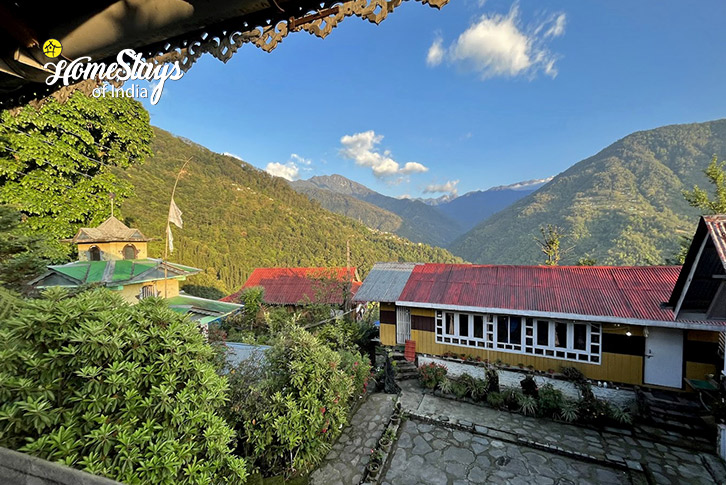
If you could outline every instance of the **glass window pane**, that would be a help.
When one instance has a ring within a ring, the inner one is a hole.
[[[473,318],[473,337],[483,339],[484,337],[484,323],[482,315],[474,315]]]
[[[522,322],[521,317],[510,317],[510,338],[509,342],[513,344],[521,344],[522,336]]]
[[[466,314],[458,314],[459,324],[459,335],[463,337],[469,336],[469,316]]]
[[[567,348],[567,324],[565,323],[557,322],[555,325],[555,346],[562,348]]]
[[[498,316],[497,321],[497,342],[502,343],[508,343],[508,317],[504,316]]]
[[[586,343],[587,335],[587,328],[586,324],[574,324],[573,327],[574,327],[573,348],[577,350],[586,350],[587,346],[587,341]]]
[[[537,320],[537,345],[542,346],[549,346],[549,321]]]
[[[454,314],[450,313],[446,313],[446,333],[452,335],[454,334]]]

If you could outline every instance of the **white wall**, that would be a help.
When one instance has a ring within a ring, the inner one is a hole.
[[[485,379],[485,367],[449,361],[433,357],[418,355],[418,366],[432,363],[447,366],[448,376],[457,377],[465,373],[477,378]],[[592,390],[596,397],[607,401],[622,407],[629,407],[635,404],[635,394],[633,390],[598,387],[597,382],[593,382]],[[573,399],[579,399],[579,392],[574,383],[539,375],[534,375],[534,380],[540,387],[548,383],[562,392],[564,396]],[[507,387],[520,388],[520,382],[528,373],[498,369],[500,386]]]

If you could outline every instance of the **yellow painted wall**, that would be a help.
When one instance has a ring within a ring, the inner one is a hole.
[[[448,352],[470,355],[492,362],[500,360],[513,366],[520,364],[527,366],[532,365],[536,370],[545,371],[552,369],[559,372],[561,367],[574,367],[578,369],[589,378],[597,380],[603,380],[638,385],[642,384],[643,357],[606,353],[602,353],[602,364],[598,365],[531,355],[527,354],[512,353],[435,343],[435,334],[431,332],[412,330],[412,340],[416,341],[416,352],[437,355],[442,355]]]
[[[687,333],[687,339],[693,341],[714,342],[718,342],[719,338],[719,332],[706,331],[688,330]]]
[[[380,303],[380,310],[383,311],[395,311],[396,307],[395,308],[395,304],[387,303]]]
[[[155,290],[160,297],[165,298],[170,298],[179,295],[179,281],[175,279],[168,279],[153,282],[133,284],[134,285],[125,285],[120,293],[125,300],[131,303],[138,303],[139,299],[137,297],[140,293],[143,286],[149,285],[154,285]],[[394,340],[395,338],[395,330],[394,332]]]
[[[144,259],[148,257],[146,242],[111,242],[107,243],[86,243],[78,244],[78,251],[79,261],[88,261],[88,252],[92,246],[97,246],[101,251],[101,260],[118,260],[123,259],[123,248],[129,244],[133,245],[137,250],[137,254],[135,259]]]
[[[716,365],[706,363],[686,361],[685,370],[685,377],[691,379],[696,379],[700,380],[704,379],[707,374],[718,374],[718,370]],[[719,332],[689,330],[686,334],[687,341],[695,341],[717,343],[719,339]]]
[[[689,379],[694,379],[701,380],[705,379],[705,376],[709,374],[717,374],[716,366],[711,364],[691,362],[686,362],[686,366],[685,377]]]
[[[395,325],[387,324],[380,324],[380,338],[382,345],[392,346],[396,346],[396,329]]]
[[[411,313],[412,317],[413,315],[425,317],[430,317],[435,318],[435,310],[431,309],[417,308],[411,308]]]

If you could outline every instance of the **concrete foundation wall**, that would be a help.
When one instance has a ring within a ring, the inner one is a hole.
[[[465,373],[477,378],[485,379],[485,371],[483,367],[419,355],[418,360],[419,366],[433,362],[446,367],[449,376],[457,377]],[[629,407],[635,404],[635,394],[632,390],[598,387],[596,382],[592,388],[594,396],[622,407]],[[534,379],[539,387],[548,383],[562,392],[564,396],[573,399],[579,399],[579,392],[572,382],[555,379],[545,376],[535,375]],[[514,388],[520,388],[520,382],[527,374],[518,372],[498,369],[500,386]]]

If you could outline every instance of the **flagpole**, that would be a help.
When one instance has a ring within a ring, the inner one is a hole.
[[[169,215],[167,215],[167,222],[165,236],[165,248],[163,260],[164,270],[164,298],[167,299],[167,292],[168,284],[167,279],[168,275],[168,271],[166,263],[168,257],[169,241],[170,224]],[[185,162],[179,171],[176,177],[171,196],[169,207],[170,211],[174,200],[174,196],[180,178],[187,164],[191,161],[192,157],[189,157]]]

